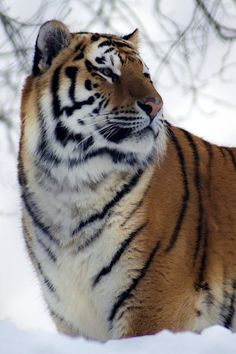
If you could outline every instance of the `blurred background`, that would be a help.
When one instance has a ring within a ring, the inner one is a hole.
[[[31,72],[34,45],[39,27],[45,21],[54,18],[64,21],[73,32],[88,31],[111,33],[124,35],[138,28],[140,33],[140,53],[150,70],[155,86],[163,98],[166,119],[174,125],[182,127],[211,142],[227,146],[236,146],[236,0],[70,0],[19,0],[0,0],[0,319],[9,319],[22,328],[35,329],[54,330],[41,297],[37,281],[26,254],[21,232],[19,194],[16,176],[17,155],[19,135],[19,112],[21,91],[25,77]]]

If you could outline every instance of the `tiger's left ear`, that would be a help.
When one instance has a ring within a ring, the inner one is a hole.
[[[137,28],[133,31],[133,32],[129,34],[122,37],[124,39],[131,42],[135,47],[136,48],[138,48],[139,36],[139,32]]]
[[[46,22],[40,27],[38,35],[35,46],[35,52],[33,66],[33,75],[35,76],[39,75],[47,70],[50,66],[54,58],[58,55],[60,51],[68,46],[71,40],[72,36],[70,32],[66,26],[61,22],[56,20],[52,20]]]

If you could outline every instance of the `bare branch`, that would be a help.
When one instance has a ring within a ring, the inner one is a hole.
[[[210,11],[205,4],[206,3],[202,0],[195,0],[197,5],[202,11],[210,25],[213,27],[217,34],[220,38],[227,41],[231,41],[236,39],[236,29],[228,27],[218,22],[214,17]]]

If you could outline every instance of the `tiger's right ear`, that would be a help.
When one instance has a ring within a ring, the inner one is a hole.
[[[35,76],[39,75],[47,70],[50,66],[54,58],[58,55],[60,51],[68,46],[72,37],[71,33],[68,29],[62,22],[56,20],[52,20],[43,24],[40,28],[35,47],[35,52],[33,64],[33,75]]]

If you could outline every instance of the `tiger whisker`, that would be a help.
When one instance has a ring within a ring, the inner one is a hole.
[[[94,148],[96,145],[96,141],[94,141],[94,142],[87,151],[85,155],[86,157],[88,155],[92,148]],[[106,128],[109,128],[110,122],[109,124],[102,127],[98,130],[95,132],[98,133],[103,129]],[[110,126],[111,129],[113,127],[111,126]]]

